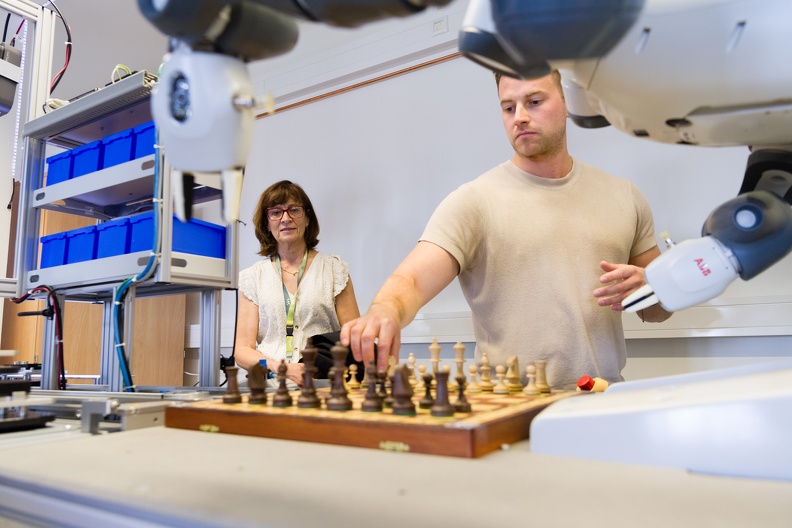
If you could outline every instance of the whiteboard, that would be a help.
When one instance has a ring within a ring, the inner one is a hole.
[[[513,155],[501,122],[496,87],[490,72],[462,58],[455,58],[258,120],[255,127],[254,143],[245,178],[241,218],[249,223],[240,230],[240,270],[256,261],[258,246],[250,220],[259,194],[272,183],[285,178],[301,184],[313,201],[321,226],[319,250],[341,256],[349,265],[361,312],[365,312],[381,284],[415,245],[436,205],[451,191]],[[749,151],[747,147],[709,148],[661,144],[625,135],[612,128],[584,130],[568,122],[569,149],[573,156],[638,184],[654,211],[656,231],[668,230],[676,241],[700,236],[701,226],[711,210],[738,193]],[[788,258],[780,265],[748,283],[737,280],[724,297],[767,300],[792,295]],[[421,311],[422,315],[470,312],[456,281]]]

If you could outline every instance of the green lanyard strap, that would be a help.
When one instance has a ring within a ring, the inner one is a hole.
[[[280,256],[276,253],[276,262],[278,266],[278,272],[282,282],[285,309],[287,317],[286,324],[286,358],[291,359],[293,355],[293,351],[294,347],[293,342],[294,320],[295,307],[297,302],[297,297],[299,290],[299,285],[306,266],[308,254],[307,248],[299,268],[297,279],[297,288],[294,295],[294,302],[292,303],[287,289],[283,280],[282,270]]]

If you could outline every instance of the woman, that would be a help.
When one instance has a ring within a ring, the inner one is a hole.
[[[308,338],[315,335],[336,331],[346,322],[359,317],[359,311],[348,269],[348,264],[337,257],[318,252],[315,248],[318,242],[319,223],[309,198],[300,185],[284,180],[272,185],[262,193],[253,218],[256,236],[262,246],[259,252],[265,258],[239,273],[239,301],[235,356],[238,366],[248,370],[264,358],[271,370],[276,370],[282,361],[287,361],[287,378],[302,385],[304,366],[299,360]]]

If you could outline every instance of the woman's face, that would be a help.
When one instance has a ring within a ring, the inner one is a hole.
[[[300,203],[291,199],[290,201],[267,208],[266,213],[268,224],[268,228],[277,242],[279,246],[286,244],[292,244],[299,241],[304,241],[305,234],[305,230],[309,222],[308,216],[305,211],[305,207]]]

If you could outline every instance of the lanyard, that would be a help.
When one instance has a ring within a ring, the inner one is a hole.
[[[279,255],[276,254],[276,262],[278,266],[278,272],[281,279],[284,298],[284,303],[287,317],[286,324],[286,358],[290,360],[293,355],[293,351],[294,347],[293,342],[294,318],[295,309],[300,281],[302,277],[306,266],[308,254],[308,248],[305,253],[300,264],[297,279],[297,288],[294,295],[294,302],[291,301],[288,291],[283,280],[281,264]]]

